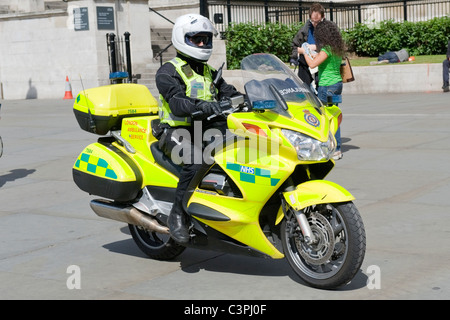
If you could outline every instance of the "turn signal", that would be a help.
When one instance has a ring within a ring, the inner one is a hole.
[[[265,131],[258,126],[253,124],[245,123],[243,123],[243,126],[249,131],[258,135],[265,137],[267,137],[267,135]]]

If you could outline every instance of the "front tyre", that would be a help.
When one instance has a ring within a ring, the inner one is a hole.
[[[148,256],[153,259],[160,260],[169,260],[174,258],[182,253],[185,249],[185,247],[178,244],[168,235],[163,234],[149,231],[139,226],[129,224],[129,229],[134,241],[141,250],[143,252]]]
[[[281,226],[281,237],[284,253],[293,270],[307,283],[313,287],[324,289],[332,289],[346,284],[351,281],[360,267],[364,259],[366,243],[365,230],[360,214],[352,201],[346,203],[324,204],[308,207],[303,210],[307,218],[316,242],[309,244],[305,241],[292,208],[287,212],[287,218],[283,219]]]

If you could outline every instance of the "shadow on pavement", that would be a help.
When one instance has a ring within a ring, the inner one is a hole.
[[[0,187],[1,187],[8,182],[15,181],[15,180],[23,178],[35,172],[37,170],[33,169],[15,169],[13,170],[12,170],[8,173],[0,176]]]
[[[182,271],[188,273],[196,273],[202,270],[213,272],[260,276],[275,277],[282,277],[287,276],[300,285],[309,286],[299,278],[291,268],[285,259],[266,259],[262,258],[228,254],[220,252],[188,248],[183,253],[170,261],[175,263],[179,263]],[[130,239],[118,241],[103,245],[104,248],[116,253],[149,259],[147,256],[140,251],[132,239],[130,234]],[[368,278],[361,269],[360,269],[350,283],[331,291],[350,291],[360,289],[366,286]],[[128,227],[124,227],[119,230],[125,234],[129,234]]]
[[[360,147],[352,145],[346,144],[352,139],[343,137],[341,139],[342,147],[341,145],[341,150],[342,152],[346,152],[353,149],[360,149]]]

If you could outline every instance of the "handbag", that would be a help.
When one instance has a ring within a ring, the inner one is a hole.
[[[348,57],[343,57],[342,62],[340,68],[340,73],[342,78],[342,82],[344,83],[351,82],[355,80],[351,65],[349,60]]]

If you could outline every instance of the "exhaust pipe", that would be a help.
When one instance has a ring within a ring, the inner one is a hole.
[[[140,211],[133,207],[122,206],[106,200],[92,200],[90,203],[91,208],[98,216],[142,227],[147,230],[164,234],[169,234],[169,229],[161,225],[154,219],[140,212]]]

